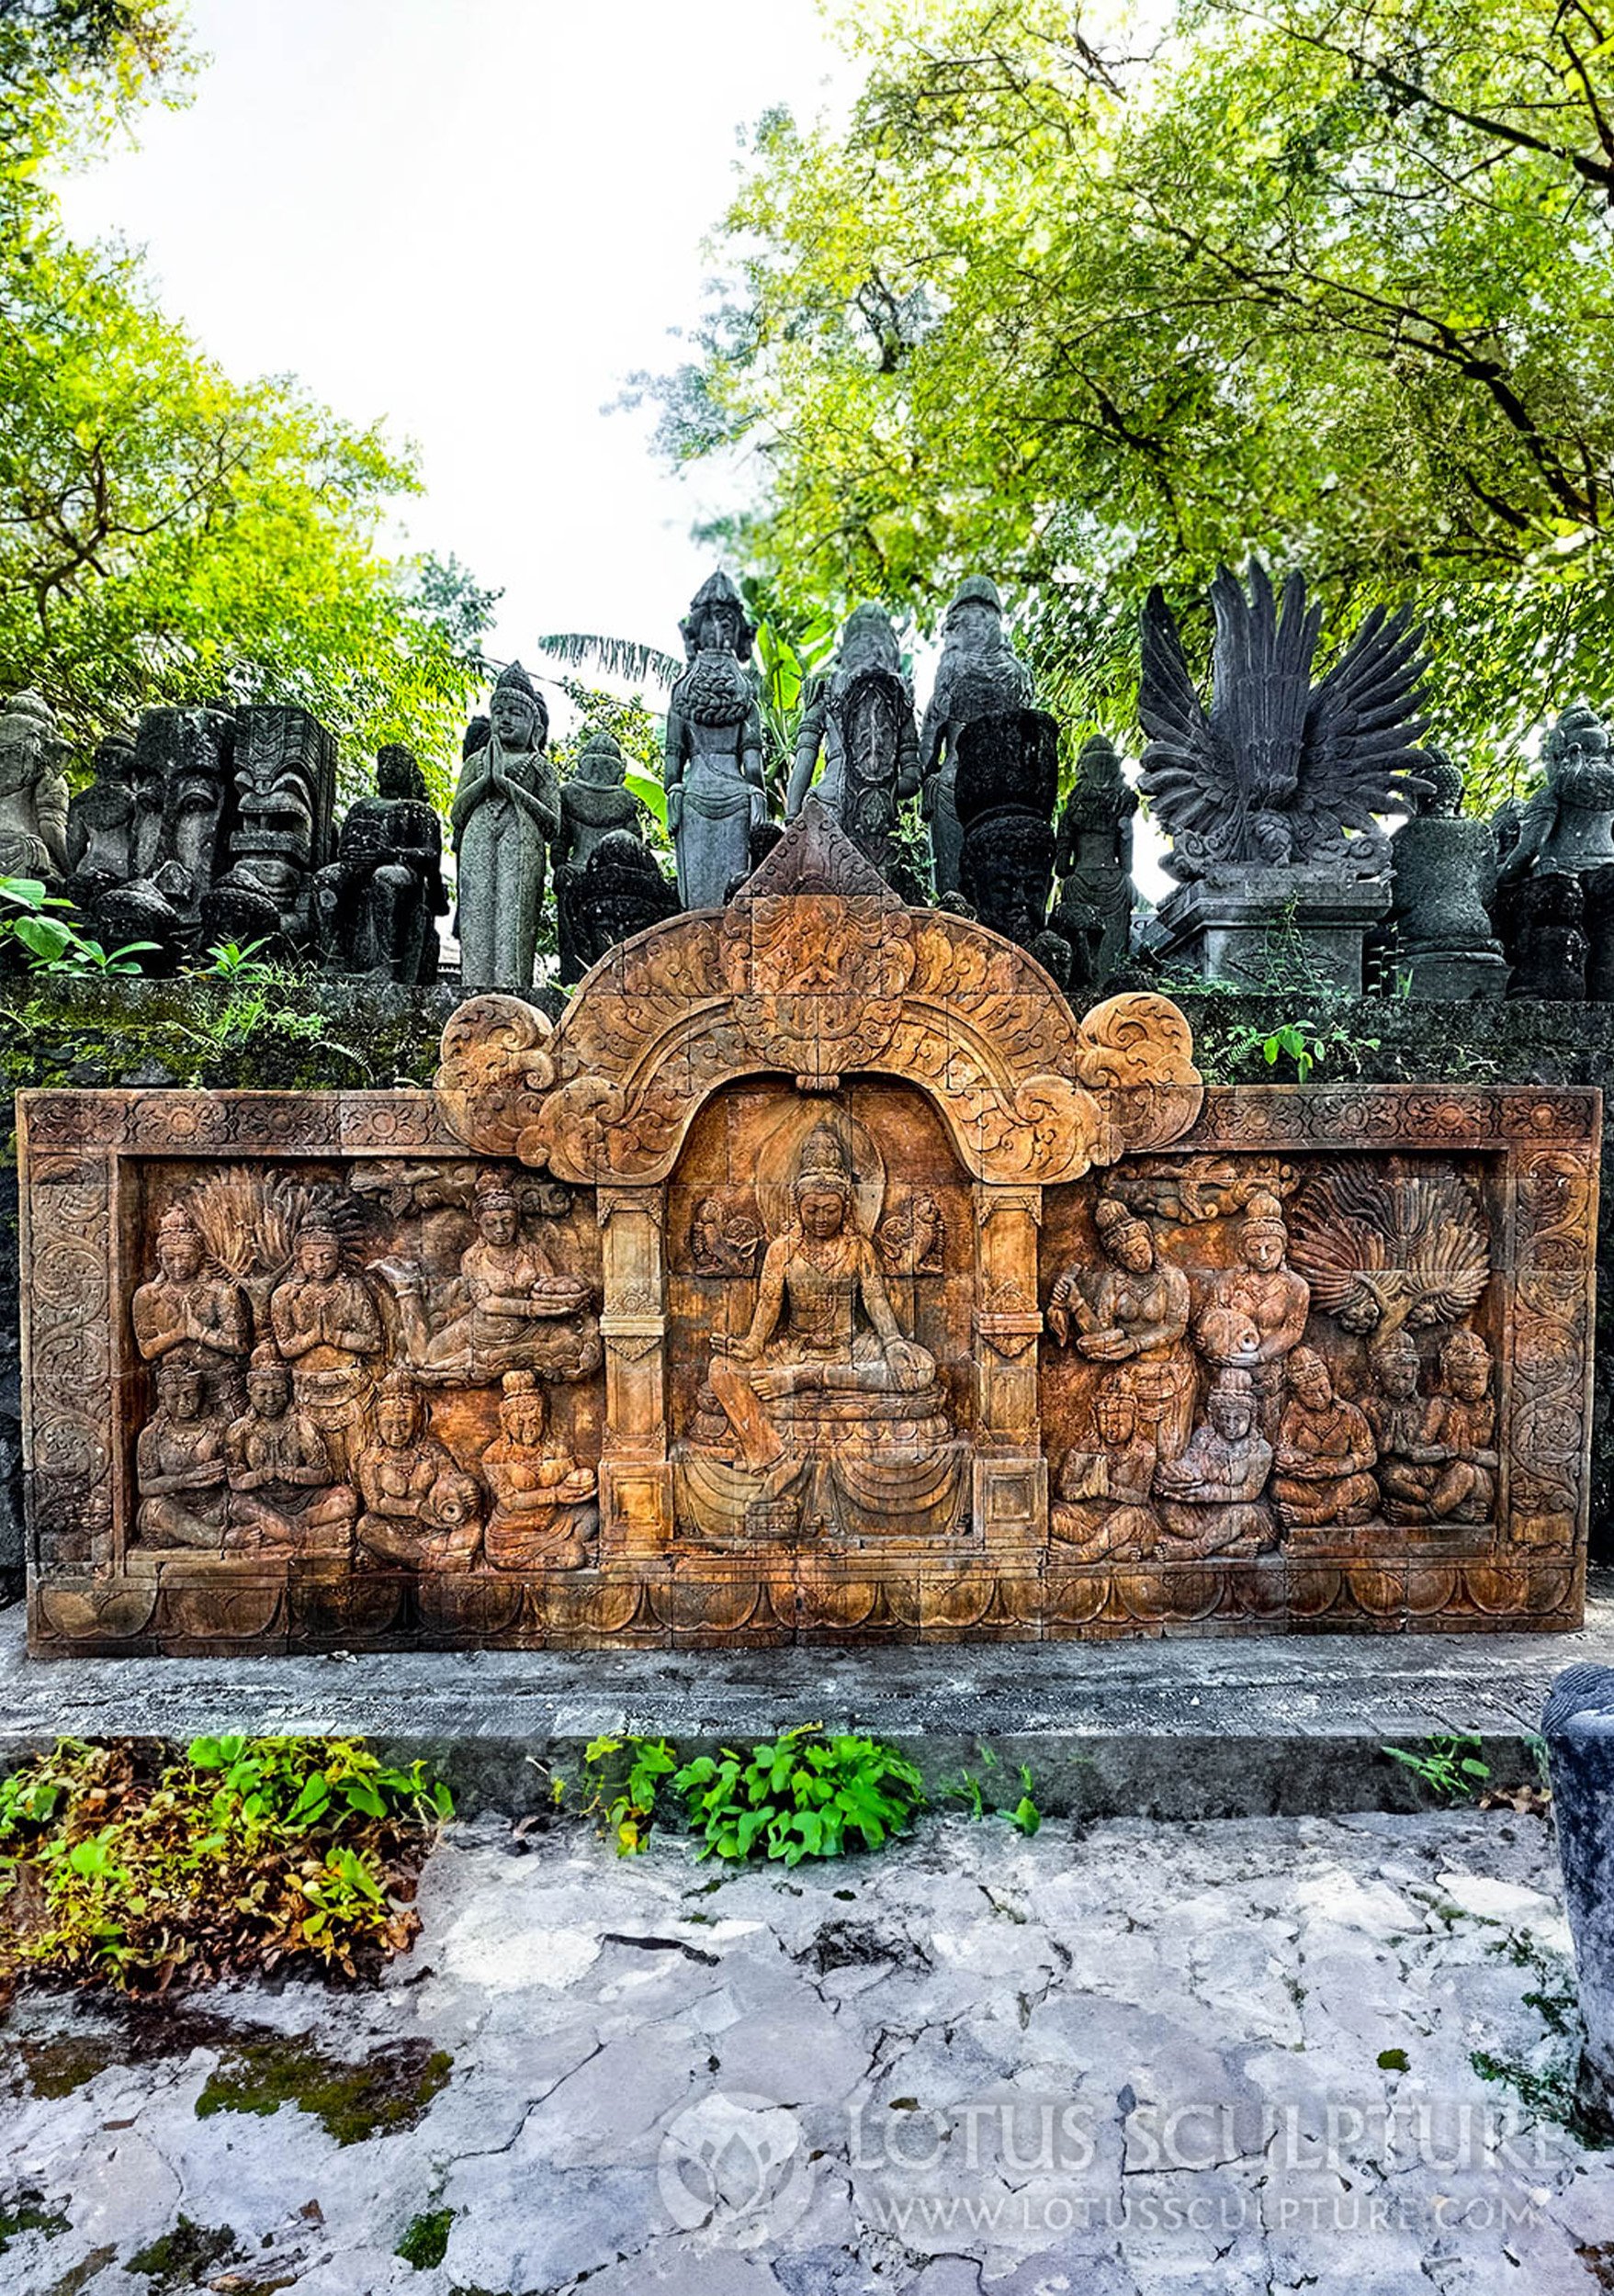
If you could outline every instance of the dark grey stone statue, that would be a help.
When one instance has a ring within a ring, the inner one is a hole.
[[[1584,2113],[1607,2132],[1614,2132],[1614,1670],[1586,1661],[1571,1666],[1556,1678],[1545,1705],[1541,1725],[1549,1762],[1555,1830],[1563,1877],[1567,1917],[1574,1948],[1584,2037],[1578,2080],[1578,2101]]]
[[[404,745],[388,745],[377,753],[377,792],[355,801],[342,827],[336,859],[322,873],[319,893],[328,959],[341,972],[372,976],[407,985],[428,985],[437,978],[438,945],[435,920],[448,910],[442,872],[442,830],[415,754]]]
[[[310,713],[296,707],[253,704],[236,711],[233,751],[235,818],[230,832],[230,867],[201,897],[198,944],[205,951],[227,941],[263,940],[277,955],[305,956],[318,947],[320,925],[316,889],[320,873],[331,861],[334,837],[336,746],[334,736]]]
[[[1262,566],[1251,568],[1249,597],[1225,568],[1211,588],[1215,622],[1212,701],[1208,714],[1192,683],[1174,619],[1157,588],[1145,604],[1139,714],[1147,737],[1139,785],[1175,846],[1163,865],[1185,883],[1230,867],[1312,867],[1356,877],[1385,875],[1389,846],[1375,816],[1411,810],[1423,787],[1416,697],[1424,664],[1409,612],[1374,609],[1327,676],[1314,687],[1311,672],[1323,610],[1307,606],[1304,577],[1288,577],[1280,605]]]
[[[64,748],[54,714],[41,695],[29,690],[0,703],[0,874],[59,884],[67,873],[66,827],[70,794],[63,767]]]
[[[608,829],[595,841],[570,898],[572,923],[572,943],[581,978],[613,948],[678,913],[680,905],[675,888],[668,882],[653,851],[635,831]]]
[[[100,739],[94,755],[92,781],[70,800],[67,817],[68,895],[86,916],[97,895],[138,875],[137,848],[141,820],[136,796],[136,749],[131,735],[115,730]]]
[[[1030,670],[1011,647],[1002,627],[1002,602],[995,583],[978,575],[962,582],[944,617],[942,649],[920,740],[924,816],[929,823],[936,897],[961,891],[962,834],[954,798],[960,735],[971,719],[1031,708],[1035,695]]]
[[[960,891],[982,924],[1030,951],[1044,933],[1053,883],[1055,839],[1052,821],[1058,786],[1058,725],[1047,713],[1025,710],[972,718],[959,728],[954,796],[961,829]]]
[[[1393,889],[1387,952],[1390,963],[1408,976],[1413,997],[1464,1002],[1503,995],[1507,983],[1507,964],[1488,915],[1496,882],[1496,837],[1490,822],[1460,816],[1464,782],[1462,770],[1439,751],[1427,751],[1421,771],[1428,788],[1392,841]]]
[[[748,670],[755,632],[733,583],[718,571],[700,588],[681,627],[689,665],[672,691],[667,717],[663,777],[668,795],[668,827],[674,844],[680,900],[686,910],[720,906],[731,884],[749,871],[751,827],[766,817],[766,801],[762,761],[762,726],[756,688]]]
[[[1094,735],[1084,746],[1078,760],[1077,779],[1060,816],[1055,859],[1059,885],[1052,926],[1071,948],[1070,987],[1097,989],[1111,979],[1129,957],[1134,891],[1131,874],[1137,794],[1125,779],[1118,752],[1105,736]]]
[[[500,674],[491,701],[487,737],[472,745],[476,726],[468,731],[465,757],[452,810],[453,844],[458,861],[457,931],[465,989],[525,991],[531,987],[549,845],[560,828],[559,784],[547,752],[547,710],[527,673],[515,662]]]
[[[589,861],[603,838],[615,832],[638,835],[639,814],[638,802],[625,786],[626,764],[615,737],[604,729],[591,734],[581,745],[571,774],[559,785],[561,825],[552,855],[555,866],[559,979],[569,985],[581,979],[594,960],[584,955],[586,937],[580,932],[579,894]]]
[[[1541,756],[1546,776],[1544,785],[1525,803],[1518,817],[1518,835],[1501,867],[1502,881],[1510,884],[1528,876],[1552,873],[1578,875],[1614,863],[1614,762],[1608,728],[1595,710],[1582,702],[1566,710],[1542,738]]]
[[[848,619],[834,666],[813,690],[798,732],[785,808],[787,821],[797,817],[810,788],[882,875],[910,899],[921,898],[921,887],[903,884],[898,808],[920,792],[919,743],[911,686],[901,671],[899,644],[888,615],[875,604],[857,607]],[[824,767],[816,785],[813,777],[821,755]]]
[[[1211,589],[1215,625],[1210,710],[1196,692],[1174,619],[1157,589],[1144,606],[1139,715],[1146,735],[1139,787],[1174,846],[1163,863],[1184,887],[1159,906],[1157,944],[1163,955],[1187,956],[1209,975],[1272,988],[1273,929],[1282,923],[1284,976],[1309,972],[1315,985],[1360,993],[1363,937],[1388,908],[1389,841],[1377,817],[1411,811],[1423,788],[1416,697],[1424,664],[1409,613],[1372,612],[1324,680],[1311,681],[1322,609],[1307,606],[1304,579],[1291,575],[1279,602],[1264,568],[1252,566],[1249,595],[1225,568]]]

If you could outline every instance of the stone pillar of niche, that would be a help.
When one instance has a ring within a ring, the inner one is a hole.
[[[988,1550],[1042,1546],[1047,1532],[1047,1469],[1042,1451],[1038,1405],[1038,1339],[1044,1325],[1038,1303],[1037,1244],[1042,1214],[1040,1187],[988,1184],[975,1187],[976,1403],[974,1516],[976,1532]]]
[[[665,1188],[655,1185],[599,1189],[596,1201],[603,1244],[604,1293],[600,1329],[604,1345],[605,1416],[601,1468],[602,1561],[642,1559],[665,1555],[672,1533],[672,1500],[665,1390]]]

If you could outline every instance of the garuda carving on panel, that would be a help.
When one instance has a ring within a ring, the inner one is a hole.
[[[1311,674],[1323,609],[1307,605],[1304,577],[1289,576],[1279,604],[1267,571],[1254,563],[1248,597],[1231,571],[1220,569],[1211,591],[1215,622],[1212,699],[1208,713],[1195,688],[1174,618],[1157,587],[1143,608],[1139,715],[1149,739],[1143,754],[1140,788],[1175,847],[1163,864],[1180,880],[1215,879],[1221,872],[1278,867],[1377,877],[1389,868],[1389,846],[1377,816],[1411,811],[1428,785],[1417,774],[1422,721],[1416,713],[1423,660],[1409,611],[1373,610],[1327,675],[1314,686]]]
[[[1398,1331],[1457,1322],[1479,1303],[1490,1274],[1489,1243],[1484,1218],[1468,1183],[1450,1170],[1418,1168],[1393,1159],[1382,1164],[1351,1159],[1313,1179],[1291,1207],[1292,1258],[1310,1284],[1314,1307],[1335,1315],[1347,1331],[1372,1337],[1376,1347]]]

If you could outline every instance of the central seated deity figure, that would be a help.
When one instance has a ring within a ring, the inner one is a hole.
[[[746,1467],[759,1472],[804,1449],[946,1440],[945,1401],[931,1355],[900,1332],[870,1237],[859,1224],[853,1173],[840,1137],[824,1122],[807,1135],[791,1193],[791,1222],[766,1250],[751,1327],[740,1339],[717,1335],[709,1380],[735,1435]]]

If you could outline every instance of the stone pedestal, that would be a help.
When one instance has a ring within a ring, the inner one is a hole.
[[[1368,931],[1387,914],[1391,891],[1384,882],[1326,878],[1284,868],[1240,869],[1236,884],[1197,881],[1172,893],[1158,906],[1157,951],[1167,962],[1189,966],[1202,976],[1267,992],[1299,987],[1360,995],[1363,984],[1363,946]]]
[[[1424,949],[1405,952],[1395,960],[1397,968],[1410,975],[1411,995],[1421,1001],[1472,1002],[1503,997],[1507,988],[1509,967],[1499,951]]]
[[[1582,1662],[1559,1675],[1546,1702],[1541,1727],[1548,1749],[1556,1832],[1565,1886],[1566,1910],[1574,1941],[1585,2039],[1578,2082],[1579,2101],[1587,2117],[1614,2131],[1614,1668]]]

